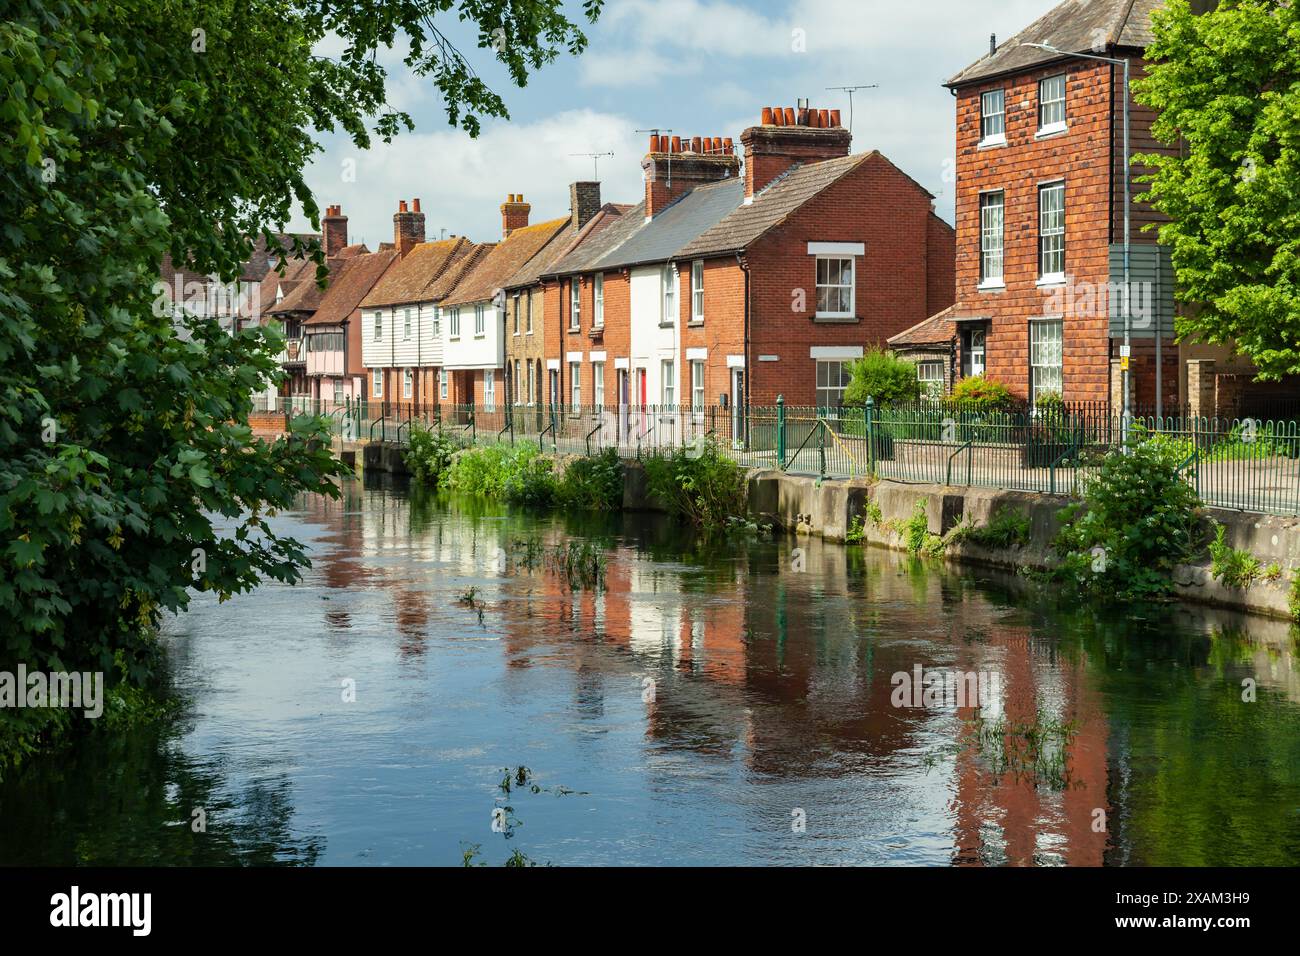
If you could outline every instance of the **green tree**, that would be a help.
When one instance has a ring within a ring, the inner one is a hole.
[[[870,396],[877,405],[895,402],[914,401],[919,397],[920,387],[915,364],[900,358],[890,351],[878,347],[868,350],[861,358],[854,361],[850,369],[851,379],[844,392],[843,403],[849,405],[862,405]]]
[[[517,84],[565,50],[576,54],[586,46],[582,32],[550,0],[207,0],[12,0],[0,28],[0,554],[0,658],[34,667],[87,667],[144,679],[155,653],[152,635],[164,611],[184,609],[190,588],[229,597],[269,578],[292,582],[309,562],[300,544],[278,534],[266,518],[304,492],[334,493],[342,469],[320,445],[321,423],[298,419],[289,438],[272,443],[253,441],[247,423],[253,391],[278,378],[279,335],[258,327],[230,335],[201,320],[184,336],[152,306],[160,261],[166,251],[198,272],[234,280],[256,237],[283,230],[297,202],[319,229],[319,212],[303,176],[320,134],[341,129],[359,149],[413,126],[409,117],[385,106],[385,72],[375,52],[406,37],[408,67],[441,90],[449,122],[476,134],[482,116],[506,116],[505,106],[434,23],[458,19],[477,26],[477,43]],[[344,48],[336,60],[315,53],[328,35]],[[319,247],[294,248],[323,264]],[[594,20],[601,3],[587,0],[585,14]]]
[[[1136,161],[1154,167],[1150,196],[1154,207],[1174,220],[1160,228],[1160,241],[1171,246],[1181,299],[1201,305],[1179,321],[1179,333],[1209,342],[1232,342],[1255,362],[1263,379],[1300,373],[1300,161],[1300,14],[1291,0],[1223,0],[1214,11],[1196,16],[1187,0],[1172,0],[1154,16],[1155,41],[1147,53],[1155,62],[1146,78],[1135,85],[1137,100],[1160,111],[1152,131],[1163,144],[1179,148],[1171,155],[1142,155]]]

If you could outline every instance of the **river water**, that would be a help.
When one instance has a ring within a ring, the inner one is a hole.
[[[1099,616],[1025,580],[813,540],[740,538],[704,543],[656,516],[539,515],[348,483],[341,501],[313,498],[274,524],[309,544],[315,565],[294,588],[274,583],[221,605],[205,594],[164,629],[184,713],[173,726],[95,739],[31,765],[0,786],[0,863],[421,865],[500,864],[516,852],[539,864],[1182,865],[1300,863],[1300,671],[1295,634],[1279,623],[1187,607],[1133,606]],[[606,553],[605,588],[571,587],[550,568],[516,560],[530,545],[593,542]],[[920,689],[932,675],[972,676],[978,699],[925,699]],[[527,783],[502,790],[503,768],[523,768]]]

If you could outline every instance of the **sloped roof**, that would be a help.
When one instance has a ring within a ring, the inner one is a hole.
[[[447,298],[446,305],[452,305],[487,300],[536,255],[571,221],[568,216],[514,230],[489,252],[465,277],[464,281],[455,287]]]
[[[950,307],[887,339],[887,344],[892,348],[900,348],[930,346],[950,346],[956,335],[956,324],[952,319],[955,307]]]
[[[559,259],[543,270],[542,276],[560,275],[583,271],[616,248],[635,232],[644,227],[645,207],[643,201],[617,216],[599,216],[604,221],[598,226],[594,218],[584,229],[585,235],[579,235],[572,249],[562,254]]]
[[[1065,0],[1042,17],[1001,45],[996,52],[984,56],[949,80],[946,86],[956,86],[1033,67],[1060,59],[1062,55],[1020,45],[1024,43],[1047,44],[1068,53],[1097,53],[1099,44],[1104,43],[1105,49],[1120,48],[1143,49],[1153,41],[1151,14],[1164,5],[1164,0]]]
[[[454,260],[450,267],[432,284],[425,294],[429,297],[422,301],[443,301],[456,290],[462,281],[467,281],[474,270],[497,246],[493,243],[473,245],[466,250],[465,254]]]
[[[518,272],[503,284],[503,288],[510,289],[531,285],[539,281],[542,275],[548,274],[554,265],[570,254],[583,243],[606,228],[634,207],[630,204],[620,204],[606,203],[581,229],[575,229],[571,223],[558,233],[550,243]]]
[[[429,301],[426,293],[449,266],[468,252],[471,243],[462,236],[451,239],[420,243],[415,246],[385,274],[361,303],[364,308]]]
[[[348,258],[333,276],[315,313],[305,322],[309,325],[338,324],[348,319],[377,282],[398,258],[395,249],[380,252],[361,254]]]
[[[609,269],[670,259],[679,254],[680,250],[715,225],[741,204],[744,198],[745,183],[743,178],[737,177],[695,187],[655,216],[653,220],[640,228],[610,252],[590,264],[592,269]]]
[[[303,281],[314,281],[315,264],[312,260],[304,258],[295,258],[284,261],[284,275],[281,275],[276,267],[269,267],[259,285],[258,300],[246,304],[250,307],[254,305],[263,315],[275,304],[277,292],[282,288],[286,297]],[[240,308],[240,314],[244,317],[254,317],[250,308]]]
[[[820,192],[872,157],[881,157],[874,151],[792,167],[754,196],[751,205],[739,204],[727,215],[678,252],[682,258],[686,258],[740,251],[777,225]]]
[[[347,247],[341,251],[339,256],[328,258],[325,263],[328,273],[326,281],[326,288],[322,289],[313,276],[307,276],[277,304],[271,306],[266,311],[271,314],[281,314],[295,312],[313,312],[318,309],[329,286],[345,263],[358,255],[370,254],[368,248],[363,244]]]

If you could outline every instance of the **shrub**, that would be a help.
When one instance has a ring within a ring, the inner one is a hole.
[[[596,456],[579,458],[570,461],[566,466],[558,482],[557,493],[558,500],[564,507],[587,510],[608,511],[621,509],[623,498],[623,465],[614,448],[606,448]]]
[[[990,411],[1011,409],[1018,401],[1007,387],[1001,383],[983,376],[968,376],[957,382],[950,395],[950,402],[975,411]]]
[[[962,524],[950,534],[950,542],[969,541],[980,546],[992,549],[1006,549],[1016,546],[1023,547],[1030,542],[1031,522],[1029,516],[1024,512],[1005,506],[1000,506],[994,511],[987,525]]]
[[[1062,559],[1057,574],[1100,596],[1123,599],[1166,594],[1172,587],[1171,569],[1192,553],[1199,498],[1177,470],[1182,461],[1167,444],[1144,440],[1130,446],[1127,453],[1116,452],[1105,457],[1097,474],[1086,483],[1084,501],[1062,511],[1062,525],[1053,546]]]
[[[417,425],[413,426],[406,461],[417,481],[433,486],[437,485],[443,473],[450,467],[454,454],[464,447],[463,443],[451,434]]]
[[[705,530],[719,530],[727,528],[732,518],[742,517],[747,509],[747,489],[744,471],[734,462],[719,452],[716,442],[707,441],[698,456],[694,456],[686,449],[679,449],[669,454],[658,453],[648,457],[644,462],[648,491],[663,503],[671,513]]]
[[[456,453],[449,468],[442,473],[440,485],[455,493],[518,504],[543,505],[555,500],[556,482],[550,461],[542,456],[538,446],[526,443],[511,447],[502,445],[474,447]]]
[[[1262,563],[1247,551],[1232,548],[1225,542],[1226,528],[1223,524],[1217,524],[1215,539],[1208,545],[1211,558],[1211,573],[1222,580],[1227,587],[1244,588],[1250,586],[1263,572]]]
[[[920,385],[915,364],[899,358],[891,352],[880,348],[872,348],[861,358],[853,362],[850,370],[851,380],[844,393],[843,403],[847,405],[863,405],[870,396],[876,405],[917,400],[920,394]]]

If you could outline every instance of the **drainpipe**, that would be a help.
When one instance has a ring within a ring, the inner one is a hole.
[[[750,366],[750,318],[751,304],[750,281],[750,271],[743,254],[739,251],[736,255],[738,265],[744,274],[743,352],[745,365],[744,374],[744,385],[743,396],[746,408],[745,413],[747,421],[752,375],[752,370]]]

